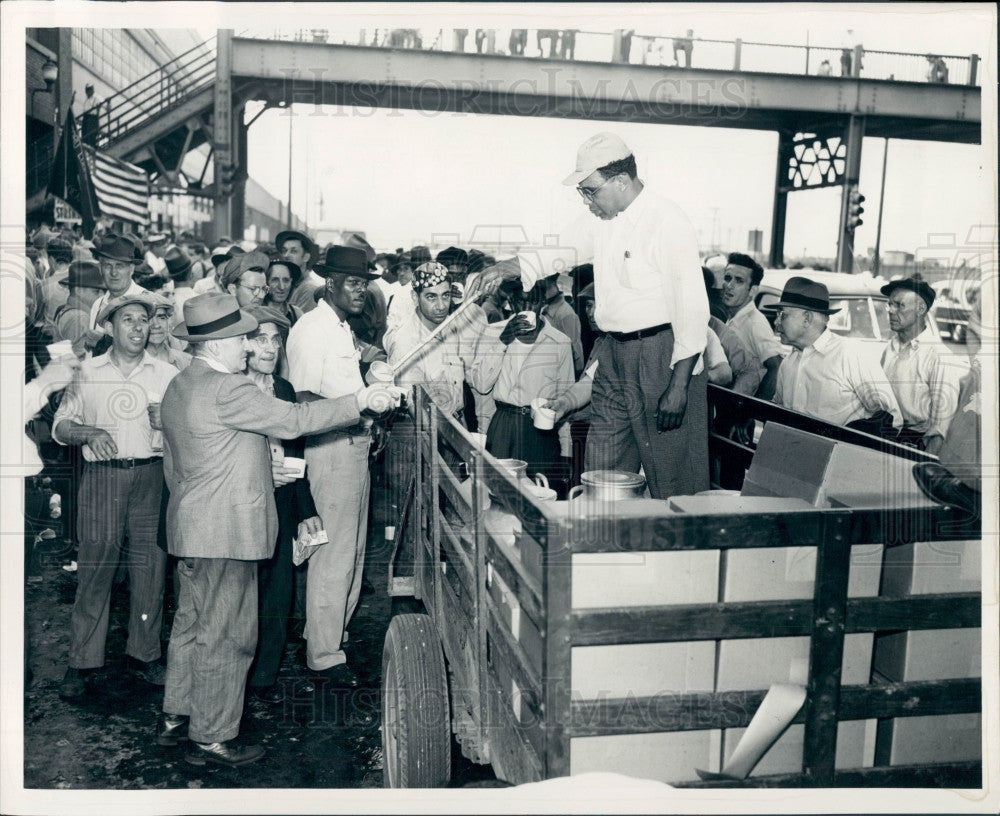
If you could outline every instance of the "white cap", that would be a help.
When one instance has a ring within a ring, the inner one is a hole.
[[[632,151],[619,136],[609,132],[602,132],[591,137],[584,142],[577,151],[576,170],[564,179],[563,184],[567,186],[576,186],[595,171],[613,162],[622,160],[632,155]]]

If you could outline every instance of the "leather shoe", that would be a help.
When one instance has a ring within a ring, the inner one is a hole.
[[[184,759],[192,765],[203,766],[211,762],[230,767],[236,767],[249,764],[263,757],[265,751],[260,745],[244,746],[235,745],[231,741],[207,743],[192,742],[191,750]]]
[[[63,679],[60,684],[58,692],[60,697],[64,699],[73,699],[81,697],[85,691],[85,680],[83,672],[79,668],[68,667]]]
[[[252,698],[257,701],[269,705],[279,705],[284,701],[285,697],[284,691],[275,684],[267,686],[250,686],[250,693]]]
[[[961,509],[978,518],[981,511],[981,495],[952,474],[949,470],[939,464],[926,462],[913,465],[913,475],[919,487],[927,497],[937,502]]]
[[[189,716],[163,713],[160,718],[156,742],[161,746],[175,746],[178,742],[188,740]]]
[[[348,667],[346,663],[342,663],[320,671],[316,673],[316,677],[328,679],[334,687],[353,689],[360,687],[360,681],[356,674]]]
[[[152,685],[161,686],[165,686],[165,676],[166,668],[161,660],[145,662],[129,656],[127,663],[130,671],[135,675]]]

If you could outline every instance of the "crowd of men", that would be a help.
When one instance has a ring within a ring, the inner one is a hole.
[[[916,276],[884,286],[892,336],[876,358],[830,329],[831,303],[826,286],[803,275],[788,279],[771,320],[755,305],[764,269],[741,252],[700,260],[694,230],[681,209],[643,184],[631,149],[615,134],[599,133],[579,147],[574,170],[562,182],[576,189],[588,211],[563,234],[579,261],[568,278],[533,254],[498,260],[472,248],[448,247],[433,256],[424,245],[380,254],[359,234],[321,251],[306,233],[286,230],[264,245],[221,241],[211,250],[192,236],[108,231],[92,240],[40,229],[32,238],[28,269],[27,406],[45,416],[45,395],[52,394],[50,421],[34,425],[42,458],[69,457],[80,469],[75,517],[78,577],[63,698],[85,696],[88,675],[103,664],[114,575],[126,550],[131,607],[126,654],[135,674],[164,688],[163,716],[155,738],[163,746],[189,740],[188,762],[239,765],[258,760],[264,750],[236,741],[246,690],[268,704],[282,701],[275,683],[296,592],[303,603],[306,666],[311,674],[343,689],[359,686],[346,651],[347,629],[361,594],[368,527],[372,456],[386,430],[406,447],[414,383],[425,387],[442,410],[486,438],[486,448],[497,457],[525,460],[530,475],[544,474],[561,497],[588,470],[642,471],[654,499],[693,493],[709,488],[708,435],[710,422],[749,443],[753,434],[739,418],[709,415],[708,381],[838,425],[851,426],[935,453],[947,464],[952,421],[973,400],[978,369],[958,366],[926,319],[935,291]],[[967,503],[979,488],[974,473],[942,469],[926,474],[936,495],[952,503]],[[159,638],[167,573],[173,568],[177,604],[165,663]],[[551,431],[532,422],[532,403],[554,410],[558,423]],[[296,546],[306,542],[305,581],[296,585]],[[387,468],[395,492],[408,473],[405,466]],[[50,360],[52,344],[62,341],[73,350]],[[390,442],[390,458],[405,462],[407,452]]]

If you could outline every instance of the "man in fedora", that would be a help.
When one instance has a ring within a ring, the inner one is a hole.
[[[796,411],[813,416],[835,425],[869,428],[865,423],[878,415],[891,417],[891,425],[897,428],[901,425],[900,410],[892,389],[878,362],[865,355],[860,345],[831,332],[828,327],[828,317],[840,310],[830,308],[828,291],[825,285],[796,275],[788,279],[776,308],[775,328],[783,342],[794,348],[779,366],[774,402]]]
[[[949,426],[957,410],[960,381],[968,368],[963,361],[950,353],[938,334],[927,322],[927,313],[935,298],[935,290],[918,276],[893,281],[880,289],[888,297],[887,306],[890,328],[893,334],[882,353],[881,364],[897,398],[904,420],[899,440],[937,455],[940,450]]]
[[[313,260],[316,255],[316,248],[311,239],[303,233],[295,230],[286,230],[278,233],[275,239],[276,249],[283,259],[295,263],[302,272],[302,280],[293,292],[289,302],[305,312],[309,312],[316,307],[316,301],[313,295],[324,283],[324,279],[311,269]]]
[[[82,358],[86,350],[83,341],[90,327],[90,313],[92,305],[106,290],[106,285],[100,271],[100,266],[96,261],[79,260],[71,262],[66,278],[60,283],[68,289],[68,296],[65,302],[54,314],[54,340],[68,340],[73,344],[75,353]]]
[[[85,360],[64,395],[53,421],[53,438],[61,445],[81,445],[85,462],[78,495],[78,585],[72,614],[69,666],[58,693],[65,698],[77,698],[85,692],[85,674],[104,664],[109,608],[113,582],[126,533],[128,537],[130,612],[126,653],[131,667],[148,682],[163,685],[160,641],[166,556],[156,543],[163,477],[162,451],[154,433],[159,420],[150,404],[156,402],[178,372],[175,367],[151,357],[145,350],[155,303],[153,295],[146,292],[111,299],[97,317],[113,342],[108,353]]]
[[[227,262],[238,255],[244,254],[244,250],[235,244],[221,245],[212,250],[210,258],[214,271],[195,282],[192,288],[196,295],[211,292],[226,293],[225,288],[221,285],[220,277]]]
[[[182,309],[186,300],[195,295],[192,285],[191,275],[194,264],[189,255],[179,247],[175,246],[169,249],[164,257],[167,275],[174,284],[174,307],[178,310]]]
[[[101,311],[110,300],[125,295],[137,295],[146,290],[132,280],[132,274],[137,266],[143,262],[142,244],[134,235],[128,234],[107,233],[96,243],[93,253],[100,265],[101,274],[107,291],[94,302],[91,309],[89,331],[84,343],[87,349],[96,354],[102,353],[106,349],[109,342],[98,318]]]
[[[366,540],[369,491],[368,451],[371,439],[370,423],[359,423],[307,440],[305,456],[311,475],[311,486],[318,514],[323,520],[331,542],[312,555],[307,575],[306,614],[307,666],[342,687],[358,687],[359,681],[347,664],[343,644],[344,631],[357,605],[361,589]],[[328,250],[323,263],[315,265],[314,270],[325,278],[323,296],[316,308],[299,319],[290,332],[287,349],[291,381],[300,402],[337,397],[357,391],[363,384],[360,368],[361,356],[347,318],[362,313],[368,284],[379,275],[370,269],[364,250],[334,245]]]
[[[338,398],[301,405],[270,397],[243,374],[249,347],[245,336],[259,327],[256,318],[241,309],[232,295],[210,293],[189,299],[184,308],[184,321],[172,334],[190,343],[193,362],[173,380],[162,399],[161,415],[167,450],[164,473],[170,494],[166,520],[168,551],[178,557],[179,598],[169,646],[163,714],[157,736],[158,743],[167,746],[189,737],[193,744],[186,761],[199,766],[211,762],[229,766],[248,764],[264,755],[261,746],[240,746],[233,742],[239,731],[247,674],[257,642],[257,561],[272,556],[278,529],[268,437],[286,439],[357,425],[362,415],[390,409],[399,403],[400,390],[389,386],[347,389]],[[332,537],[334,524],[323,518]]]
[[[594,262],[595,320],[608,339],[595,354],[599,364],[593,383],[592,422],[587,441],[585,468],[636,472],[643,467],[652,497],[661,499],[680,494],[691,494],[709,488],[707,381],[701,357],[706,346],[709,311],[695,231],[679,206],[648,189],[640,178],[632,149],[615,133],[603,132],[590,137],[578,149],[575,168],[562,182],[575,188],[589,213],[561,233],[559,248],[539,249],[493,267],[477,279],[467,297],[495,290],[499,277],[520,278],[525,292],[565,261],[567,248],[576,252],[571,267]]]

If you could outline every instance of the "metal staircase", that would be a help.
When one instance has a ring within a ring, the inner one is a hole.
[[[211,128],[210,118],[216,69],[216,40],[212,38],[191,48],[115,94],[99,106],[97,148],[113,156],[143,166],[153,177],[164,176],[169,181],[177,185],[181,164],[186,153],[210,140]],[[81,112],[76,118],[82,130],[83,116]],[[188,185],[200,186],[197,181],[188,180]]]

